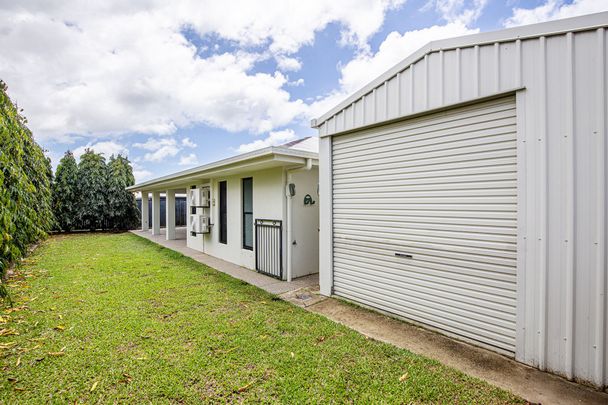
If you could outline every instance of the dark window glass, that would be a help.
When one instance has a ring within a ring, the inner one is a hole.
[[[253,182],[252,178],[244,178],[242,181],[242,204],[243,216],[242,214],[243,225],[242,229],[243,233],[243,249],[253,250]]]
[[[220,209],[219,218],[219,239],[220,243],[227,244],[227,182],[222,180],[219,184],[219,211]]]

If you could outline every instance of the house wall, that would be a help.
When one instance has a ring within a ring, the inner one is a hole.
[[[293,172],[291,181],[296,185],[296,194],[292,199],[291,207],[292,209],[292,242],[297,242],[292,245],[292,277],[295,278],[319,272],[319,212],[320,200],[318,190],[319,171],[317,167],[308,171]],[[304,205],[304,199],[307,194],[311,196],[316,203],[312,205]]]
[[[370,91],[322,123],[319,128],[321,136],[344,133],[441,108],[509,92],[516,92],[518,145],[518,280],[516,360],[601,387],[608,385],[607,315],[606,292],[608,288],[606,272],[607,182],[606,159],[607,151],[606,129],[608,78],[606,59],[608,39],[606,29],[608,13],[545,25],[547,36],[531,36],[528,29],[521,31],[518,40],[502,40],[499,33],[444,42],[396,69],[393,76],[384,78]],[[325,198],[321,213],[321,223],[328,227],[321,234],[321,292],[331,293],[331,200]],[[331,138],[322,138],[320,146],[320,166],[331,169]],[[322,172],[321,195],[331,195],[331,172]],[[590,29],[576,27],[582,23],[594,26]]]
[[[208,183],[195,184],[198,186],[203,186],[207,185],[211,187],[212,204],[210,209],[212,226],[211,233],[205,235],[187,236],[187,245],[192,248],[250,269],[255,269],[255,255],[254,250],[242,249],[242,178],[253,177],[253,206],[254,218],[276,219],[285,221],[284,214],[284,196],[283,192],[284,176],[282,168],[268,170],[253,172],[249,174],[214,178]],[[227,180],[227,244],[219,243],[219,189],[218,182]]]

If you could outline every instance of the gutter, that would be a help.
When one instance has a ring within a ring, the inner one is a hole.
[[[307,158],[306,163],[302,166],[290,169],[287,170],[285,189],[285,194],[287,201],[287,247],[286,251],[287,255],[287,282],[292,282],[292,263],[293,247],[296,242],[293,238],[292,223],[293,223],[292,202],[293,197],[290,196],[289,185],[292,181],[292,174],[299,171],[311,171],[313,164],[313,158]]]

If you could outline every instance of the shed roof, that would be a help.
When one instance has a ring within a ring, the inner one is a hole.
[[[311,121],[311,127],[320,129],[321,136],[365,126],[365,121],[360,125],[356,122],[354,105],[373,95],[373,103],[374,115],[376,108],[376,91],[381,89],[400,74],[430,55],[446,51],[490,45],[497,45],[507,42],[559,35],[571,32],[586,31],[608,26],[608,12],[603,12],[582,16],[494,31],[434,41],[430,42],[408,56],[393,67],[348,97],[326,113]],[[346,124],[339,130],[338,116],[342,114],[341,119],[345,120],[347,116],[346,111],[352,109],[349,117],[352,118],[353,125]],[[406,116],[410,113],[421,113],[425,108],[391,117]],[[333,118],[333,128],[322,128]],[[378,119],[374,123],[382,121]]]

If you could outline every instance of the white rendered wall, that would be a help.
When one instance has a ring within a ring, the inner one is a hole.
[[[318,168],[314,168],[309,171],[299,171],[291,174],[292,181],[296,186],[296,194],[292,199],[291,205],[292,211],[292,240],[297,243],[292,245],[292,278],[300,277],[318,272],[319,256],[319,208],[320,204],[318,192],[318,181],[319,175]],[[304,198],[308,193],[316,203],[313,205],[304,205]]]
[[[211,221],[214,224],[210,234],[193,236],[188,231],[187,245],[192,248],[250,269],[255,269],[255,250],[242,249],[242,178],[253,177],[253,215],[254,219],[260,218],[265,219],[276,219],[285,221],[283,214],[283,203],[284,199],[283,186],[283,168],[277,168],[254,172],[250,174],[215,178],[210,181],[212,198]],[[227,244],[219,243],[219,189],[218,182],[227,180]],[[188,205],[188,215],[191,209]]]

